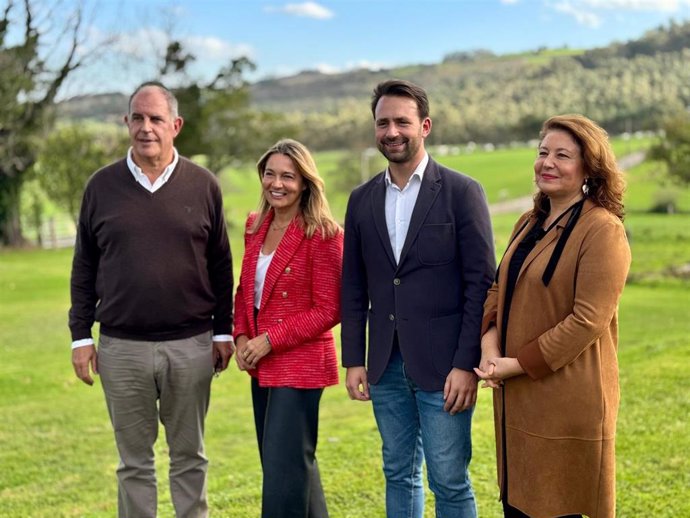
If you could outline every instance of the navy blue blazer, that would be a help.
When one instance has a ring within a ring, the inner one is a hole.
[[[352,191],[346,212],[343,268],[341,341],[343,367],[365,366],[367,322],[369,331],[368,378],[370,383],[377,383],[388,364],[396,330],[407,373],[422,390],[433,391],[442,390],[447,376],[453,367],[471,371],[480,361],[480,331],[485,298],[495,272],[494,244],[486,197],[479,183],[468,177],[444,167],[430,159],[425,171],[400,259],[396,264],[385,221],[385,171]]]

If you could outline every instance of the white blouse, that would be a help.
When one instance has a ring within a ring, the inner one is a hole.
[[[254,290],[254,305],[257,309],[261,307],[261,302],[265,280],[266,274],[275,252],[275,250],[267,255],[263,254],[260,249],[256,270]]]

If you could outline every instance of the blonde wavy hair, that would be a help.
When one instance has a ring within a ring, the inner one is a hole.
[[[580,148],[583,160],[583,169],[589,189],[586,198],[609,211],[620,219],[624,220],[624,213],[623,196],[626,185],[622,171],[618,167],[617,162],[609,141],[607,132],[593,121],[580,114],[567,114],[552,117],[544,122],[539,136],[541,141],[550,131],[565,131],[576,141]],[[535,215],[548,213],[550,209],[549,197],[540,191],[535,194],[533,211]]]
[[[257,163],[257,169],[260,180],[262,179],[269,159],[274,153],[282,154],[289,157],[303,178],[305,187],[300,200],[300,222],[307,237],[311,238],[319,230],[324,238],[331,238],[341,231],[340,227],[332,216],[328,202],[325,195],[324,181],[320,176],[314,160],[307,147],[294,139],[281,139],[267,150]],[[258,210],[258,216],[250,229],[250,233],[256,232],[272,208],[262,194]]]

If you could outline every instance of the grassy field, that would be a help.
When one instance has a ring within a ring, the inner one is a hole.
[[[76,379],[70,366],[69,336],[66,327],[71,251],[0,251],[0,416],[0,517],[108,517],[115,516],[117,456],[100,386],[88,387]],[[620,311],[621,406],[618,431],[618,516],[622,518],[690,516],[690,501],[685,497],[690,486],[690,439],[687,365],[690,361],[690,281],[670,276],[670,267],[690,263],[690,214],[656,215],[643,212],[654,190],[649,166],[641,166],[630,173],[631,211],[625,223],[630,230],[634,258],[631,279],[623,296]],[[332,518],[382,518],[384,501],[379,438],[369,404],[348,401],[343,384],[324,391],[318,456]],[[209,497],[215,518],[251,518],[259,515],[261,473],[255,442],[247,375],[232,368],[213,381],[212,403],[207,422],[207,452],[210,459]],[[471,469],[481,517],[500,517],[495,482],[495,461],[490,392],[482,389],[473,424],[474,458]],[[241,229],[246,211],[255,206],[258,189],[255,174],[231,174],[223,179],[237,270],[241,256]],[[167,485],[165,440],[157,444],[160,494],[159,516],[173,516]],[[509,177],[515,169],[530,189],[532,151],[515,151],[513,157],[502,157],[506,164],[528,162],[502,172]],[[494,219],[499,255],[502,251],[516,215],[503,215]],[[680,196],[680,209],[690,210],[686,190]],[[427,505],[427,518],[433,516],[432,505]]]
[[[430,154],[444,165],[467,174],[477,179],[485,189],[490,203],[530,195],[533,191],[533,164],[536,154],[536,148],[519,147],[517,148],[500,148],[493,151],[477,150],[471,153],[463,152],[457,154],[437,155],[435,149],[430,149]],[[239,168],[230,168],[222,172],[225,191],[233,193],[232,199],[233,207],[255,207],[258,194],[258,186],[255,169],[249,165]],[[338,175],[339,162],[347,155],[344,151],[320,152],[315,156],[320,172],[327,179],[326,185],[329,201],[334,213],[341,219],[344,214],[349,192],[336,192],[332,186]],[[647,149],[650,144],[650,138],[624,140],[620,137],[611,140],[617,156],[622,156],[641,149]],[[377,153],[368,159],[370,177],[385,168],[385,161]],[[653,178],[644,185],[651,190],[658,184],[658,179]],[[236,194],[242,195],[250,192],[254,193],[250,200],[242,198],[238,200]],[[228,218],[232,220],[232,213]]]

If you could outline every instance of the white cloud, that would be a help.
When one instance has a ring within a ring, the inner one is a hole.
[[[211,81],[222,67],[228,65],[231,59],[245,57],[255,61],[257,52],[250,44],[231,42],[217,37],[200,34],[183,36],[172,34],[159,28],[151,27],[142,27],[113,35],[105,32],[97,27],[90,25],[85,27],[85,37],[78,49],[79,57],[88,57],[84,66],[78,69],[71,77],[69,83],[62,90],[60,97],[63,98],[85,92],[112,91],[128,91],[142,81],[156,77],[171,37],[179,39],[185,53],[190,53],[196,57],[195,61],[190,62],[186,71],[194,80]],[[172,74],[165,78],[174,87],[181,78]],[[251,75],[251,71],[246,71],[247,76]]]
[[[231,58],[245,56],[249,58],[253,58],[255,53],[254,48],[247,44],[233,44],[215,37],[201,36],[194,36],[183,39],[183,43],[189,51],[200,59],[217,59],[221,60]]]
[[[378,62],[374,62],[367,60],[361,60],[354,62],[348,62],[346,65],[347,69],[353,70],[356,69],[366,69],[376,71],[393,67],[394,65],[388,63]]]
[[[613,14],[619,14],[624,11],[653,12],[660,12],[673,13],[690,6],[690,0],[566,0],[556,1],[546,0],[544,5],[556,11],[574,17],[578,23],[590,27],[597,27],[601,25],[605,16]],[[504,3],[511,0],[500,0]]]
[[[181,6],[172,4],[163,8],[165,13],[171,17],[175,19],[184,20],[184,17],[190,14],[187,9]]]
[[[499,1],[503,4],[509,5],[513,4],[517,4],[519,0],[501,0]]]
[[[686,0],[583,0],[582,3],[592,8],[599,9],[626,9],[644,11],[657,11],[672,12],[676,11],[684,5],[690,5],[690,1]]]
[[[105,51],[107,46],[111,45],[114,41],[113,37],[105,33],[93,25],[85,27],[85,36],[79,44],[77,48],[77,55],[83,58],[88,55],[92,55],[97,52],[102,55]]]
[[[341,72],[344,70],[340,67],[339,67],[325,63],[316,64],[314,68],[318,71],[323,74],[336,74]]]
[[[561,0],[557,1],[545,0],[545,5],[557,12],[573,17],[579,24],[593,28],[599,27],[603,22],[604,17],[614,14],[619,14],[623,11],[654,12],[661,12],[674,13],[690,5],[690,0]],[[513,0],[500,0],[504,3],[515,1]]]
[[[586,11],[580,6],[574,5],[578,2],[573,3],[569,1],[563,1],[552,5],[553,9],[561,13],[574,17],[577,22],[591,28],[595,28],[601,25],[601,18],[597,15],[591,12]]]
[[[121,34],[116,40],[114,46],[115,51],[134,58],[147,58],[165,50],[169,41],[168,35],[162,30],[153,28],[147,29],[142,28],[132,32]]]
[[[280,7],[266,7],[264,10],[268,12],[279,12],[295,16],[305,17],[317,19],[329,19],[334,17],[334,12],[315,2],[304,2],[297,4],[286,4]]]
[[[246,56],[252,58],[256,52],[249,44],[234,44],[218,38],[209,36],[188,36],[180,39],[185,51],[191,53],[199,60],[226,60],[232,57]],[[169,35],[163,30],[152,28],[143,28],[132,32],[123,34],[115,41],[114,50],[128,56],[139,58],[148,58],[164,51],[169,42]]]
[[[142,28],[129,33],[122,34],[112,47],[114,60],[112,65],[114,69],[122,70],[127,77],[136,78],[136,82],[156,76],[166,49],[170,39],[169,34],[164,31],[153,28]],[[192,54],[196,59],[189,64],[186,70],[195,80],[208,81],[214,78],[222,66],[228,65],[230,60],[244,56],[251,60],[255,59],[256,52],[251,46],[244,44],[236,44],[211,36],[193,35],[179,38],[184,52]],[[181,78],[173,74],[165,79],[171,86],[175,86]]]

